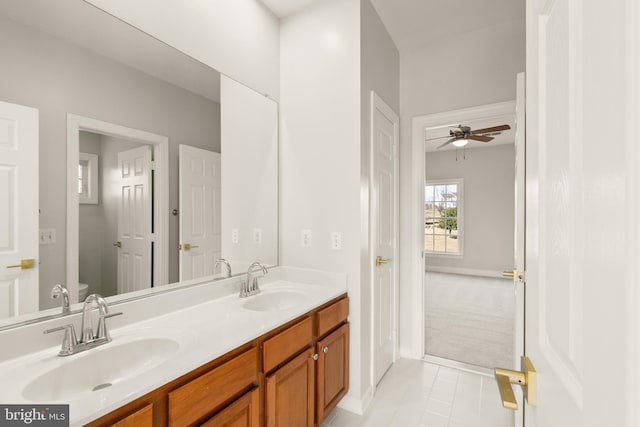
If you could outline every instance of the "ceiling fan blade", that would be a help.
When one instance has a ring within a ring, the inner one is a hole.
[[[480,135],[470,135],[469,134],[468,139],[473,140],[484,142],[488,142],[496,138],[493,137],[489,137]]]
[[[480,134],[496,132],[512,129],[509,125],[506,124],[498,126],[481,129],[473,130],[470,132],[473,134]]]
[[[438,140],[436,139],[450,138],[450,135],[446,135],[446,136],[437,137],[429,138],[425,139],[425,141]]]
[[[457,139],[459,138],[452,138],[450,139],[444,143],[437,147],[435,148],[438,149],[443,148],[445,146],[451,143]]]

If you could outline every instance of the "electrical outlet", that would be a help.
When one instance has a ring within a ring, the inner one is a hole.
[[[301,247],[303,248],[307,248],[311,247],[311,243],[312,233],[310,229],[304,229],[302,230],[301,231]]]
[[[231,240],[233,244],[238,244],[239,242],[239,233],[238,229],[232,229],[231,232]]]
[[[39,243],[43,245],[51,244],[55,244],[56,242],[56,230],[54,229],[40,229],[39,238]]]
[[[332,232],[331,235],[331,249],[334,250],[341,250],[342,246],[342,242],[341,233],[339,232]]]
[[[254,244],[262,244],[262,229],[260,228],[254,228],[253,231],[253,238]]]

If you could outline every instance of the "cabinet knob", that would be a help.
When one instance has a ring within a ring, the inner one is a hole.
[[[325,353],[328,353],[328,346],[324,346],[326,347],[323,347],[322,351]]]
[[[316,353],[312,355],[312,359],[315,361],[317,361],[319,357],[317,353]]]

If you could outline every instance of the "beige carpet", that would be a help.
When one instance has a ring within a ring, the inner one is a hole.
[[[499,367],[511,367],[513,363],[514,341],[514,321],[515,303],[512,279],[490,278],[451,274],[427,272],[425,279],[425,354],[490,368]]]

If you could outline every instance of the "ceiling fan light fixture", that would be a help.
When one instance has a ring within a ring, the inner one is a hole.
[[[457,147],[463,147],[467,145],[469,141],[467,140],[469,139],[459,139],[454,141],[453,140],[452,144]]]

